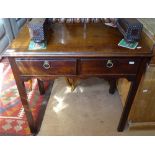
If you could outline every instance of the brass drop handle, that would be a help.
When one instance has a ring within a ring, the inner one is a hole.
[[[46,59],[43,64],[44,69],[49,69],[51,67],[48,61]]]
[[[108,68],[112,68],[113,67],[113,63],[112,60],[108,60],[106,66]]]

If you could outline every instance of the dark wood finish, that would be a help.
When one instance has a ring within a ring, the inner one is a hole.
[[[125,127],[126,121],[127,121],[130,110],[133,103],[134,98],[136,94],[138,88],[142,75],[144,72],[146,68],[146,64],[148,61],[149,60],[144,58],[141,62],[141,67],[140,67],[137,75],[135,79],[135,80],[132,81],[131,84],[127,98],[125,105],[123,109],[123,111],[121,115],[120,121],[118,127],[118,131],[123,131],[124,127]]]
[[[15,62],[15,59],[13,58],[9,58],[9,61],[12,67],[12,72],[13,72],[17,87],[19,92],[23,107],[24,107],[24,109],[27,119],[30,129],[32,133],[36,133],[37,132],[37,128],[36,128],[33,116],[29,105],[27,101],[27,96],[25,86],[19,75],[20,75],[18,68],[18,67]]]
[[[41,57],[64,57],[101,57],[124,57],[135,56],[133,57],[149,56],[152,52],[151,50],[142,38],[142,39],[139,44],[143,48],[132,50],[124,48],[118,46],[119,41],[123,38],[118,29],[109,27],[101,23],[96,23],[98,24],[87,24],[87,28],[84,28],[83,24],[56,24],[52,25],[52,30],[48,30],[48,45],[47,49],[34,51],[35,50],[28,50],[28,47],[30,39],[29,32],[26,26],[23,29],[12,43],[6,52],[3,54],[8,57],[14,57],[12,56],[19,57]]]
[[[150,63],[151,65],[155,65],[155,56],[152,57],[154,58],[152,58]]]
[[[39,111],[39,114],[36,120],[36,128],[37,130],[38,131],[34,133],[34,135],[38,133],[37,132],[39,132],[39,131],[41,127],[42,121],[44,117],[45,111],[48,103],[49,97],[50,99],[51,90],[53,85],[53,81],[52,81],[50,86],[49,87],[46,91],[45,94],[46,92],[43,102]]]
[[[94,58],[96,59],[92,59],[88,58],[90,59],[81,59],[80,68],[80,74],[85,75],[92,75],[109,74],[136,74],[139,66],[140,59],[128,58],[112,58],[100,59]],[[110,62],[112,63],[108,63],[108,61]]]
[[[155,128],[155,115],[154,110],[155,112],[155,106],[154,102],[155,98],[154,95],[155,89],[154,85],[155,85],[155,61],[155,57],[153,56],[148,66],[147,67],[145,74],[142,78],[135,96],[132,107],[129,114],[128,119],[129,126],[130,130],[132,129],[136,130],[145,129],[151,129]],[[125,79],[119,79],[118,86],[117,84],[118,91],[120,95],[123,107],[125,105],[125,101],[127,96],[130,85],[130,82]],[[154,55],[154,42],[152,34],[148,30],[144,28],[144,32],[142,32],[142,37],[152,50]]]
[[[45,90],[43,81],[42,81],[38,79],[37,78],[38,84],[40,95],[44,95],[45,94]]]
[[[87,24],[87,27],[85,27],[81,24],[73,24],[68,25],[62,24],[56,24],[52,25],[52,30],[47,31],[49,35],[48,37],[47,50],[36,50],[32,51],[28,50],[29,41],[30,41],[28,29],[25,26],[17,38],[13,42],[10,47],[6,51],[3,56],[5,57],[9,57],[10,63],[13,69],[19,92],[22,99],[22,103],[25,107],[26,115],[32,132],[37,131],[37,127],[34,122],[26,97],[25,89],[20,81],[22,79],[27,79],[35,77],[41,80],[44,79],[48,79],[48,80],[63,76],[67,77],[71,79],[82,78],[86,78],[94,76],[105,78],[110,81],[110,87],[109,92],[114,93],[116,86],[116,80],[121,77],[128,78],[132,83],[126,103],[122,113],[118,128],[118,131],[123,131],[130,111],[134,97],[142,75],[145,69],[146,63],[152,57],[152,52],[142,38],[141,42],[139,44],[143,48],[132,50],[128,49],[118,46],[118,42],[122,39],[122,36],[117,29],[109,27],[104,26],[101,22],[97,24]],[[111,67],[111,61],[113,64]],[[46,65],[43,67],[44,63]]]
[[[114,94],[116,89],[116,79],[113,79],[109,81],[110,86],[109,91],[110,94]]]
[[[30,58],[28,59],[16,59],[16,62],[19,67],[19,69],[22,75],[39,75],[43,76],[50,75],[69,75],[67,74],[75,75],[76,73],[76,59],[43,59],[37,59]]]

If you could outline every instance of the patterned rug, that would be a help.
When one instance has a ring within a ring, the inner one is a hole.
[[[20,100],[18,91],[15,82],[13,74],[11,68],[7,59],[3,59],[0,63],[0,135],[31,135],[26,118],[23,107]],[[28,98],[33,115],[35,119],[36,119],[42,103],[45,97],[45,95],[40,95],[39,92],[38,88],[37,81],[35,78],[33,81],[32,91],[28,90],[29,86],[28,82],[25,83],[28,95]],[[46,82],[45,83],[45,89],[47,89],[50,83]]]

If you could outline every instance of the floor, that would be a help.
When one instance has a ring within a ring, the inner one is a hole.
[[[122,107],[119,95],[117,91],[112,95],[108,93],[109,86],[107,82],[102,79],[94,78],[83,80],[78,81],[76,89],[73,91],[68,87],[64,78],[60,78],[55,80],[52,90],[47,108],[45,114],[40,131],[38,135],[40,136],[42,135],[46,136],[55,135],[68,135],[66,136],[74,135],[87,136],[87,135],[91,136],[106,135],[106,136],[113,135],[155,135],[155,130],[129,130],[127,126],[124,132],[117,132],[117,127],[121,112],[122,112]]]

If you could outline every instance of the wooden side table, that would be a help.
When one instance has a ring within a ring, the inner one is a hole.
[[[47,49],[43,50],[28,50],[29,40],[30,42],[29,33],[27,27],[24,27],[18,36],[13,42],[3,55],[3,57],[7,57],[10,62],[20,96],[31,131],[34,134],[38,132],[38,127],[37,122],[35,122],[30,108],[27,99],[25,88],[22,81],[33,78],[50,80],[59,77],[67,77],[72,79],[81,78],[97,77],[104,78],[110,81],[111,85],[110,92],[113,93],[116,87],[116,80],[123,77],[131,81],[131,85],[127,99],[121,115],[117,130],[119,131],[123,131],[126,124],[127,118],[141,78],[145,70],[147,62],[151,59],[152,53],[148,46],[147,46],[143,40],[139,43],[142,48],[133,50],[128,49],[124,48],[118,46],[118,42],[122,39],[122,37],[118,30],[114,28],[104,26],[102,23],[98,23],[94,24],[88,24],[85,30],[81,24],[54,24],[51,30],[48,30],[48,36]]]

